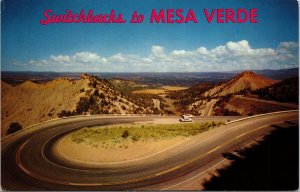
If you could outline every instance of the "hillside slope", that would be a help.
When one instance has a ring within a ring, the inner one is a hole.
[[[221,84],[215,87],[204,93],[205,98],[206,97],[213,97],[224,96],[228,94],[236,93],[242,90],[248,89],[253,90],[259,89],[273,84],[279,82],[276,80],[270,79],[260,75],[258,75],[250,71],[246,71],[244,72],[239,74],[229,81]]]
[[[241,95],[236,95],[236,94],[220,97],[219,101],[216,103],[214,111],[215,111],[215,115],[231,115],[235,113],[241,115],[252,115],[265,113],[278,111],[298,109],[299,80],[298,77],[294,77],[286,79],[274,84],[259,89],[248,91],[241,92],[240,91]]]
[[[100,79],[94,76],[84,74],[79,80],[71,80],[63,78],[56,79],[43,84],[40,84],[28,81],[14,87],[2,81],[1,89],[2,93],[1,101],[2,103],[2,114],[1,118],[2,122],[2,128],[1,136],[5,135],[9,125],[13,122],[18,122],[24,127],[53,118],[72,115],[87,114],[137,114],[154,113],[153,106],[140,106],[130,101],[113,87],[107,80]],[[154,105],[153,101],[150,105]]]
[[[213,84],[203,83],[199,83],[189,88],[184,90],[174,91],[170,92],[167,96],[171,99],[175,101],[174,104],[179,112],[184,113],[192,113],[196,115],[199,115],[199,113],[195,112],[199,110],[192,110],[198,108],[199,102],[197,102],[201,100],[201,105],[204,101],[202,101],[204,99],[203,94],[204,93],[209,90],[214,86]],[[192,106],[196,106],[197,107],[193,107],[189,106],[192,104],[196,104]]]
[[[254,94],[260,95],[258,96],[263,99],[272,100],[280,102],[286,102],[299,103],[299,77],[291,77],[293,78],[289,78],[277,83],[270,86],[259,89],[252,91],[253,95]]]
[[[225,109],[223,104],[222,106],[219,104],[228,102],[231,96],[245,90],[255,90],[269,86],[274,84],[278,82],[277,80],[270,79],[260,75],[254,73],[250,71],[246,71],[237,75],[230,80],[215,86],[207,84],[200,84],[188,89],[179,92],[174,92],[168,96],[172,98],[177,100],[175,103],[182,113],[190,113],[196,115],[200,115],[205,116],[217,106],[222,109]],[[232,113],[228,110],[225,114],[236,115],[236,113]]]

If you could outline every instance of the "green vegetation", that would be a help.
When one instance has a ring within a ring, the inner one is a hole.
[[[151,114],[174,114],[173,112],[166,110],[165,109],[164,99],[161,96],[153,94],[147,93],[132,93],[135,91],[149,89],[158,89],[161,87],[157,86],[145,85],[137,83],[136,82],[123,79],[113,78],[115,79],[110,79],[109,81],[112,87],[121,94],[122,97],[125,98],[129,101],[141,107],[139,108],[134,109],[133,113],[136,114],[144,114],[142,113]],[[160,100],[160,109],[162,110],[159,110],[153,106],[153,99],[157,99]],[[126,108],[122,107],[123,110],[126,110]],[[144,112],[142,108],[141,109],[142,106],[145,110]]]
[[[163,103],[163,99],[159,96],[151,94],[133,94],[132,91],[136,90],[140,90],[154,87],[138,84],[130,81],[119,79],[115,79],[110,82],[104,79],[100,79],[94,76],[89,76],[88,88],[82,88],[78,91],[85,94],[80,97],[80,98],[76,105],[76,109],[71,111],[62,110],[61,112],[57,113],[57,117],[64,117],[76,115],[93,114],[91,115],[100,114],[119,114],[123,113],[130,114],[161,114],[165,113],[169,114],[173,112],[166,111]],[[160,100],[160,110],[154,107],[153,99],[157,99]]]
[[[214,110],[215,115],[218,116],[238,116],[242,115],[240,113],[236,111],[232,111],[226,108],[220,107],[217,106]],[[253,113],[249,113],[248,116],[254,115],[253,114]]]
[[[292,78],[286,79],[275,84],[267,87],[252,91],[253,95],[254,94],[260,95],[258,96],[263,99],[272,100],[280,102],[286,102],[299,103],[299,96],[298,98],[299,92],[299,77],[294,77]]]
[[[199,100],[205,100],[205,99],[209,100],[212,98],[205,98],[202,94],[214,87],[214,84],[208,83],[202,83],[198,84],[185,90],[173,91],[168,94],[167,97],[172,99],[175,100],[174,105],[178,108],[176,109],[182,113],[190,113],[196,115],[200,115],[198,112],[197,108],[192,109],[188,109],[189,105]]]
[[[113,78],[108,80],[111,85],[119,92],[124,95],[131,95],[133,91],[148,89],[154,89],[158,88],[157,86],[145,85],[138,83],[134,81],[123,79],[117,78]]]
[[[76,143],[81,143],[83,142],[92,146],[112,147],[113,146],[118,145],[122,147],[124,143],[142,141],[148,141],[150,140],[155,141],[160,139],[164,139],[173,138],[179,136],[187,137],[189,136],[196,135],[203,132],[213,128],[222,124],[221,122],[208,122],[204,123],[196,123],[174,124],[169,125],[165,124],[159,124],[135,125],[121,126],[105,127],[83,128],[76,131],[71,134],[71,140]]]

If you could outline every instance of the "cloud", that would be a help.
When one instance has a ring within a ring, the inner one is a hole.
[[[51,55],[50,57],[52,61],[53,60],[55,62],[63,63],[68,62],[70,61],[70,57],[69,56],[65,56],[61,55],[55,56]]]
[[[159,45],[154,45],[153,47],[152,45],[151,52],[152,56],[155,58],[165,58],[166,55],[165,54],[164,47],[158,46]]]
[[[32,69],[40,70],[65,71],[79,71],[83,72],[87,71],[108,72],[184,72],[219,71],[241,70],[250,69],[276,69],[298,67],[298,42],[282,42],[275,48],[252,48],[247,40],[242,40],[237,42],[230,41],[225,44],[209,49],[205,47],[200,47],[194,50],[172,50],[168,52],[165,48],[159,45],[152,46],[148,56],[142,57],[137,54],[133,55],[121,53],[114,54],[108,57],[104,57],[99,54],[91,52],[79,52],[72,55],[51,55],[49,58],[41,60],[31,60],[23,64],[30,65]],[[21,65],[20,61],[13,60],[12,64],[17,65]]]
[[[282,42],[278,45],[277,50],[277,52],[281,54],[286,54],[298,52],[298,44],[295,42]]]

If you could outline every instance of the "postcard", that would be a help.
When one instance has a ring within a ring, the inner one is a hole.
[[[145,191],[161,190],[174,191],[198,190],[211,191],[256,191],[297,190],[299,186],[299,8],[297,0],[92,0],[1,0],[1,190],[24,191]]]

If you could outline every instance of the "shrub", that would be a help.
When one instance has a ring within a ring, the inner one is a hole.
[[[128,131],[126,130],[125,130],[122,135],[123,138],[127,138],[129,135]]]
[[[94,95],[95,97],[99,97],[99,90],[98,89],[94,90],[93,96]]]
[[[101,94],[100,92],[99,97],[103,99],[105,98],[105,95],[102,93]]]
[[[121,108],[124,110],[126,110],[126,106],[125,105],[121,105]]]
[[[22,130],[22,126],[17,122],[12,122],[14,123],[11,123],[7,131],[7,134],[11,134],[16,132]]]
[[[132,137],[132,142],[136,142],[141,138],[139,136],[135,135]]]
[[[69,111],[63,110],[61,112],[57,114],[59,118],[70,116],[72,116],[76,115],[76,111],[71,111],[73,112]]]
[[[77,103],[76,110],[77,113],[80,114],[83,112],[87,112],[90,106],[89,99],[85,97],[81,97],[79,102]]]

